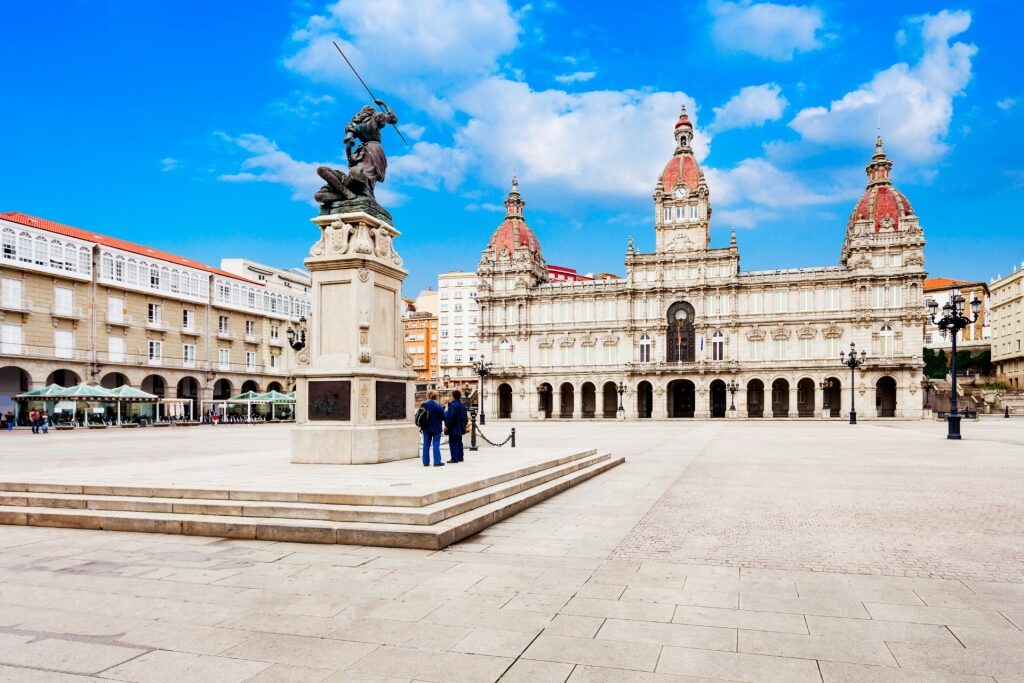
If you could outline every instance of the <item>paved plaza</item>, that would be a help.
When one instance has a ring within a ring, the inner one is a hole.
[[[593,445],[627,457],[627,462],[440,552],[0,525],[0,681],[575,681],[1024,681],[1024,421],[992,419],[964,423],[965,441],[947,442],[942,423],[783,421],[779,422],[519,423],[518,442],[525,449]],[[267,425],[0,435],[0,456],[7,477],[46,478],[58,472],[130,472],[139,479],[220,472],[217,477],[264,487],[295,466],[287,465],[288,427]],[[408,460],[408,479],[457,477],[529,451],[505,448],[468,453],[466,465],[433,469]],[[493,438],[506,432],[508,424],[493,423],[484,428]],[[330,487],[330,469],[315,472]]]

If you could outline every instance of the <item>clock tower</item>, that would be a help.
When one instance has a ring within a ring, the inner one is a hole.
[[[674,130],[676,148],[672,158],[665,167],[660,177],[654,194],[656,245],[656,252],[689,252],[706,250],[710,242],[710,221],[711,209],[708,189],[703,173],[694,157],[692,147],[693,127],[687,115],[684,104]]]

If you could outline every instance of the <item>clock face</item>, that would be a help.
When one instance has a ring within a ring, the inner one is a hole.
[[[685,199],[688,193],[685,186],[680,186],[675,189],[674,194],[675,198],[680,199]]]

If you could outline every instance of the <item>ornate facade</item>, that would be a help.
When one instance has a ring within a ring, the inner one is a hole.
[[[626,278],[558,283],[550,281],[538,238],[527,225],[517,179],[505,201],[506,217],[486,246],[478,267],[481,348],[495,364],[484,388],[487,415],[502,418],[627,418],[842,418],[850,409],[850,371],[840,364],[840,351],[849,351],[851,342],[869,355],[853,381],[859,417],[922,417],[924,235],[909,201],[891,185],[891,163],[879,138],[867,170],[868,182],[848,221],[837,266],[743,272],[735,232],[727,247],[710,246],[711,192],[691,147],[693,128],[684,110],[674,128],[676,150],[658,179],[653,197],[655,252],[639,254],[630,239],[625,256]]]

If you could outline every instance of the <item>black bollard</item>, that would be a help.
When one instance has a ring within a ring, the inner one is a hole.
[[[514,448],[516,447],[516,432],[515,427],[511,428],[511,447]]]
[[[471,436],[470,451],[478,451],[477,442],[476,410],[470,411],[471,431]]]
[[[1004,406],[1004,418],[1009,418],[1010,416],[1009,410],[1009,406],[1007,405],[1008,406]]]

